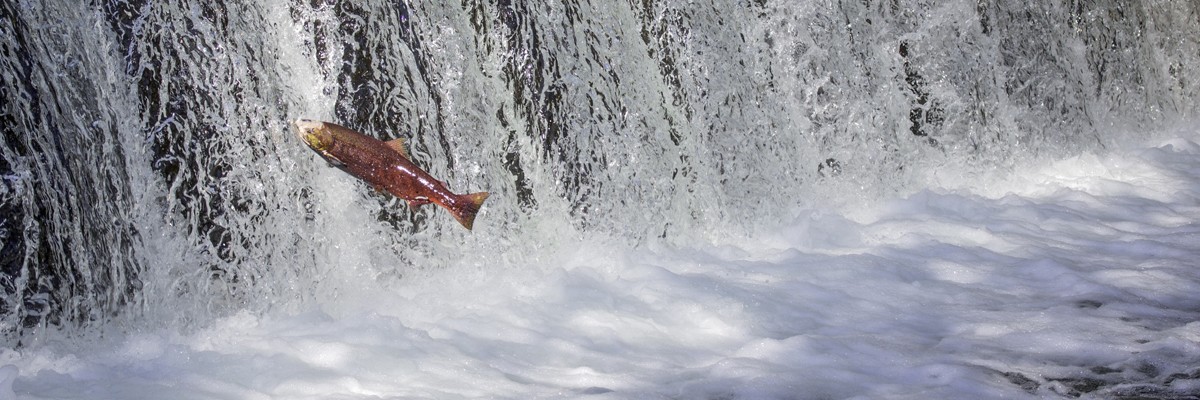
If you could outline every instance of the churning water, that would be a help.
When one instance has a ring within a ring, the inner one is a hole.
[[[1145,133],[1196,115],[1200,96],[1200,5],[1189,1],[675,1],[509,2],[138,0],[59,1],[2,0],[0,15],[0,331],[9,346],[26,346],[49,337],[77,337],[163,326],[188,331],[236,313],[279,315],[318,308],[336,310],[412,276],[516,272],[584,241],[599,240],[619,248],[710,243],[750,237],[816,207],[843,207],[916,192],[934,181],[966,181],[1033,163],[1143,140]],[[288,123],[295,118],[327,119],[383,139],[408,138],[414,160],[457,192],[491,191],[473,232],[466,232],[442,210],[427,206],[415,211],[323,164],[290,133]]]

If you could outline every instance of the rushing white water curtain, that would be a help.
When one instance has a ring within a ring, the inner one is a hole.
[[[140,155],[138,107],[115,49],[114,33],[97,28],[98,12],[94,8],[68,4],[6,1],[0,4],[0,143],[0,332],[11,339],[24,328],[47,324],[90,324],[104,321],[121,309],[135,302],[141,285],[142,266],[136,218],[138,206],[137,187],[144,184],[145,161]]]
[[[184,325],[235,310],[288,309],[345,295],[355,286],[454,263],[491,267],[529,258],[569,237],[606,234],[634,243],[743,234],[802,205],[909,191],[935,171],[1000,169],[1033,156],[1056,156],[1120,140],[1114,133],[1152,128],[1197,112],[1200,14],[1193,2],[1068,1],[1042,4],[1016,1],[748,1],[534,2],[258,1],[9,1],[0,3],[0,74],[3,87],[0,216],[0,328],[11,337],[35,327],[100,323],[125,315],[156,314],[155,320]],[[475,233],[461,232],[443,212],[429,207],[413,211],[319,164],[290,134],[287,121],[302,117],[332,120],[384,139],[408,137],[415,160],[457,191],[492,191]]]

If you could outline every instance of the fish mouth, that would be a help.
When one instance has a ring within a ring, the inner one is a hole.
[[[327,150],[332,144],[332,138],[327,131],[324,122],[307,119],[298,119],[292,122],[292,126],[295,133],[308,147],[327,161],[332,165],[342,165],[341,161]]]
[[[324,136],[322,133],[325,124],[324,122],[307,119],[298,119],[292,122],[293,129],[296,135],[311,148],[324,155],[325,148],[329,145],[328,140],[321,140]]]
[[[297,119],[292,122],[292,128],[297,137],[304,141],[312,147],[311,136],[322,124],[321,122],[308,119]]]

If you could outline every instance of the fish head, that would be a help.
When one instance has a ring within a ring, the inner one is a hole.
[[[310,147],[319,152],[327,150],[332,144],[332,137],[327,128],[323,122],[306,119],[298,119],[293,122],[293,127],[296,135]]]
[[[332,163],[339,162],[337,158],[331,154],[330,149],[333,146],[334,140],[333,134],[325,122],[306,119],[297,119],[292,123],[295,134],[312,149],[328,161]]]

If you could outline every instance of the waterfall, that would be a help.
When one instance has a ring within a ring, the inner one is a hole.
[[[326,303],[414,274],[463,268],[512,269],[578,237],[603,237],[632,246],[744,235],[814,204],[853,202],[911,192],[940,174],[975,174],[1110,145],[1124,132],[1144,132],[1196,115],[1200,98],[1200,8],[1191,2],[1070,1],[1039,4],[1013,1],[939,2],[888,0],[559,2],[465,1],[457,2],[164,0],[32,1],[4,0],[0,9],[0,329],[10,342],[52,331],[78,333],[143,324],[187,327],[235,311],[289,311]],[[441,209],[412,209],[325,165],[289,132],[289,121],[301,117],[333,121],[382,139],[407,138],[414,161],[457,192],[491,191],[474,233],[463,230]]]

